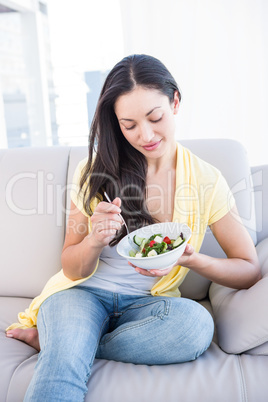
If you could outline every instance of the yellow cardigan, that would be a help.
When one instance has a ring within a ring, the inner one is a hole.
[[[199,251],[208,225],[212,224],[223,217],[233,207],[235,202],[230,190],[225,180],[221,174],[216,168],[205,162],[193,154],[187,149],[178,144],[177,145],[176,188],[174,202],[173,222],[178,222],[185,223],[192,229],[192,236],[189,242],[194,247],[195,251]],[[37,321],[37,317],[40,306],[46,299],[55,293],[60,291],[65,290],[82,283],[95,273],[98,263],[93,273],[88,277],[73,281],[65,276],[62,269],[49,280],[42,291],[40,295],[34,298],[29,307],[25,311],[18,314],[18,323],[11,324],[7,329],[36,327]],[[167,275],[161,278],[151,289],[151,294],[155,296],[180,296],[179,286],[183,281],[188,273],[189,269],[181,266],[174,266],[171,272]],[[86,161],[85,159],[78,164],[74,177],[74,182],[78,188],[78,185],[81,173]],[[82,199],[73,192],[71,198],[83,213],[85,213],[82,209]]]

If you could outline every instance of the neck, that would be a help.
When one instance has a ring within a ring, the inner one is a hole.
[[[147,159],[148,165],[148,174],[150,175],[155,174],[161,171],[163,172],[171,169],[175,169],[176,167],[177,147],[177,146],[176,142],[175,142],[171,144],[171,145],[164,154],[164,155],[156,159]]]

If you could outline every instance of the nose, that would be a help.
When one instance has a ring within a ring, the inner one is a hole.
[[[142,139],[144,143],[149,143],[152,139],[154,137],[154,133],[152,127],[147,122],[140,127],[140,136]]]

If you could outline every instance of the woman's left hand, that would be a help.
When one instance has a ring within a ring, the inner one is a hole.
[[[156,277],[160,277],[168,275],[170,273],[174,266],[178,265],[187,266],[187,262],[194,252],[194,251],[193,247],[189,244],[187,244],[185,250],[183,254],[177,261],[174,265],[165,269],[153,269],[149,270],[140,268],[129,262],[128,264],[135,268],[135,271],[145,276]]]
[[[135,271],[140,274],[145,276],[156,277],[161,277],[167,275],[173,268],[173,266],[170,267],[166,269],[153,269],[149,270],[141,268],[138,267],[129,262],[127,263],[136,269],[135,270]]]

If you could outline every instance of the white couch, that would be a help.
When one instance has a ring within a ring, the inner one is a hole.
[[[241,402],[268,402],[268,208],[268,165],[250,168],[245,149],[237,142],[230,140],[190,140],[181,142],[199,156],[218,167],[223,173],[234,193],[241,216],[256,245],[262,268],[263,278],[250,289],[237,291],[214,284],[194,273],[190,272],[181,287],[182,295],[200,301],[214,316],[216,329],[213,341],[209,349],[194,362],[164,366],[151,366],[127,364],[96,359],[88,386],[87,402]],[[35,296],[39,294],[47,280],[60,269],[60,258],[64,237],[66,214],[69,204],[69,190],[75,166],[87,153],[87,147],[47,147],[0,150],[0,244],[1,250],[0,265],[1,269],[0,292],[0,402],[21,402],[31,378],[38,355],[35,349],[17,340],[5,337],[5,328],[17,320],[17,313],[24,310]],[[208,230],[201,252],[223,257],[223,252]]]

